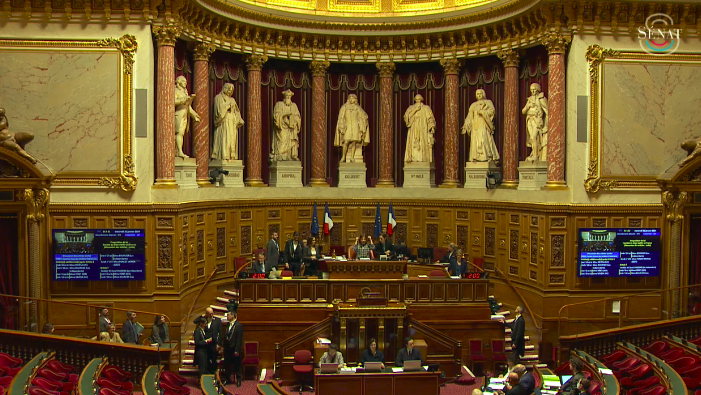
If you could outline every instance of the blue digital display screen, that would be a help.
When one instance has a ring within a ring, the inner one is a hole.
[[[104,280],[123,281],[140,281],[145,279],[145,231],[141,229],[53,229],[52,234],[53,247],[52,262],[52,281],[100,281]]]
[[[660,264],[660,248],[661,242],[660,229],[628,229],[624,228],[592,229],[587,228],[578,230],[578,268],[577,273],[579,277],[608,277],[631,276],[658,276]]]

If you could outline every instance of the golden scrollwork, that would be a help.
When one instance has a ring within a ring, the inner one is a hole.
[[[43,210],[49,198],[49,190],[45,188],[41,188],[37,189],[26,189],[23,191],[22,198],[27,204],[28,209],[27,220],[35,222],[41,222],[45,217]]]
[[[544,45],[550,54],[564,54],[568,44],[571,42],[571,37],[563,34],[551,32],[546,32],[541,39],[542,44]]]
[[[519,56],[517,51],[512,49],[502,51],[498,52],[497,55],[503,63],[505,67],[519,67]]]
[[[443,67],[445,75],[458,74],[463,64],[462,60],[458,59],[441,59],[439,64]]]
[[[683,208],[689,197],[688,193],[683,191],[682,192],[664,191],[662,194],[662,201],[667,211],[666,219],[673,223],[683,220]]]
[[[598,158],[590,159],[590,163],[588,169],[587,177],[584,182],[585,190],[590,193],[597,193],[601,190],[609,190],[618,186],[618,182],[615,180],[607,180],[605,181],[600,178],[598,172]]]
[[[103,39],[98,41],[96,45],[103,47],[114,47],[122,54],[124,65],[124,73],[129,74],[133,74],[134,55],[138,48],[138,44],[134,35],[126,34],[118,39],[110,38]]]
[[[264,55],[256,54],[252,54],[245,58],[248,71],[260,71],[265,63],[268,59],[268,56]]]
[[[193,56],[193,60],[198,61],[198,60],[203,61],[208,61],[210,56],[216,48],[213,44],[209,43],[205,43],[201,42],[194,46]]]
[[[311,71],[313,77],[324,77],[326,74],[327,70],[330,65],[330,62],[326,61],[314,61],[310,62],[309,67]]]
[[[377,62],[376,66],[378,70],[380,78],[391,78],[394,74],[394,72],[396,68],[395,64],[392,62]]]
[[[155,39],[158,46],[174,46],[177,39],[182,33],[182,29],[179,25],[173,24],[166,25],[156,25],[152,26],[152,33]]]
[[[619,52],[612,49],[605,49],[598,45],[593,45],[588,47],[585,55],[587,60],[589,63],[589,67],[590,79],[592,83],[598,83],[599,73],[599,65],[607,58],[618,56]]]
[[[100,178],[97,184],[111,188],[118,188],[126,192],[133,191],[137,185],[138,179],[134,171],[134,163],[130,155],[126,155],[124,158],[123,170],[119,177],[114,178],[104,177]]]

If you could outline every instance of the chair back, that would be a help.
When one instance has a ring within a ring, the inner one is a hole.
[[[249,357],[258,356],[258,342],[256,341],[248,341],[244,342],[244,352],[246,357]]]
[[[245,265],[246,261],[246,258],[244,257],[236,257],[238,258],[234,258],[234,270],[236,271],[238,270]]]
[[[281,277],[293,277],[293,272],[289,270],[283,270],[281,273]]]
[[[473,258],[472,261],[473,264],[478,267],[482,269],[483,269],[483,258]]]
[[[482,341],[478,339],[474,340],[469,340],[469,351],[471,355],[480,355],[482,352]]]
[[[447,273],[445,271],[441,270],[431,270],[429,273],[429,277],[447,277]]]
[[[345,254],[345,248],[342,246],[331,246],[329,252],[329,256],[333,255],[333,252],[335,252],[335,255],[340,257],[341,256]]]
[[[447,252],[448,251],[446,248],[442,247],[434,247],[433,250],[433,260],[439,260],[443,258]]]
[[[351,245],[348,249],[348,259],[355,259],[356,257],[356,252],[354,251],[352,246]]]
[[[265,250],[261,248],[258,248],[253,250],[253,259],[256,259],[258,255],[258,253],[264,253],[265,251]]]
[[[295,364],[309,364],[311,360],[312,356],[311,352],[308,350],[297,350],[294,355],[294,358]]]
[[[504,353],[504,340],[493,339],[492,341],[491,339],[492,354],[496,353],[500,354]]]

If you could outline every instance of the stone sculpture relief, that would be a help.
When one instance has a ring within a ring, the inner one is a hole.
[[[238,129],[245,124],[238,106],[235,100],[232,96],[234,89],[233,83],[225,83],[222,88],[221,92],[215,96],[213,114],[214,126],[215,128],[211,158],[222,160],[238,160]]]
[[[189,123],[189,119],[193,118],[196,122],[200,122],[200,117],[194,110],[191,105],[196,95],[194,94],[190,95],[187,90],[187,79],[183,76],[176,77],[175,86],[175,91],[174,95],[175,99],[175,123],[176,155],[181,158],[185,158],[189,157],[182,151],[184,136],[188,129]]]
[[[271,161],[295,161],[299,160],[299,136],[301,125],[301,116],[297,106],[291,99],[294,93],[288,89],[282,93],[284,99],[276,103],[274,107],[273,116],[274,123],[273,128],[272,151],[270,158]]]
[[[531,148],[530,155],[525,159],[528,161],[547,161],[547,129],[548,103],[547,99],[542,92],[539,84],[534,83],[530,85],[531,96],[528,99],[526,104],[521,112],[526,115],[526,127],[527,131],[526,140],[526,146]]]
[[[436,122],[433,114],[431,108],[423,103],[423,98],[419,93],[415,97],[415,103],[406,110],[404,117],[408,130],[404,163],[419,162],[433,162],[433,147],[435,142],[434,137]]]
[[[483,162],[492,161],[497,162],[500,158],[493,136],[494,132],[494,122],[495,108],[491,100],[486,99],[485,90],[479,89],[475,93],[476,97],[476,101],[470,105],[469,110],[462,129],[462,134],[468,134],[470,138],[469,161],[474,162]]]
[[[334,146],[342,147],[342,153],[341,162],[363,162],[362,151],[362,147],[369,145],[369,131],[368,114],[359,106],[356,94],[350,94],[345,104],[340,109],[335,133]]]

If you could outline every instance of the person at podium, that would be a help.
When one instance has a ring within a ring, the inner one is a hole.
[[[306,244],[303,245],[303,262],[308,269],[308,271],[311,275],[315,275],[317,273],[318,261],[321,257],[321,250],[316,244],[316,237],[312,236],[306,240]]]
[[[370,347],[364,350],[361,359],[360,365],[364,366],[366,362],[378,362],[382,363],[382,367],[384,370],[384,356],[382,352],[377,349],[377,343],[375,339],[371,337],[370,342]]]
[[[322,364],[326,364],[333,363],[337,364],[339,369],[344,366],[344,360],[342,354],[338,349],[337,345],[333,343],[330,343],[327,352],[325,352],[320,359],[318,365],[320,368]]]
[[[394,255],[394,248],[386,233],[379,236],[379,241],[375,245],[375,249],[376,255],[385,255],[389,257]]]
[[[356,237],[355,243],[352,247],[352,250],[356,253],[355,259],[367,259],[371,258],[370,251],[375,249],[375,245],[374,245],[371,236],[360,235],[359,237]]]
[[[454,243],[450,243],[448,247],[448,251],[446,253],[443,258],[439,259],[441,263],[449,263],[448,270],[451,276],[460,276],[460,270],[458,264],[457,247]]]
[[[395,362],[395,367],[403,367],[405,361],[416,360],[420,360],[423,366],[423,360],[421,354],[418,350],[414,348],[414,341],[409,337],[404,339],[405,348],[402,348],[398,353]]]
[[[300,240],[299,232],[295,231],[293,234],[293,238],[287,241],[284,250],[285,258],[288,266],[290,270],[292,270],[294,276],[298,276],[302,262],[303,252],[303,248],[302,244]]]

